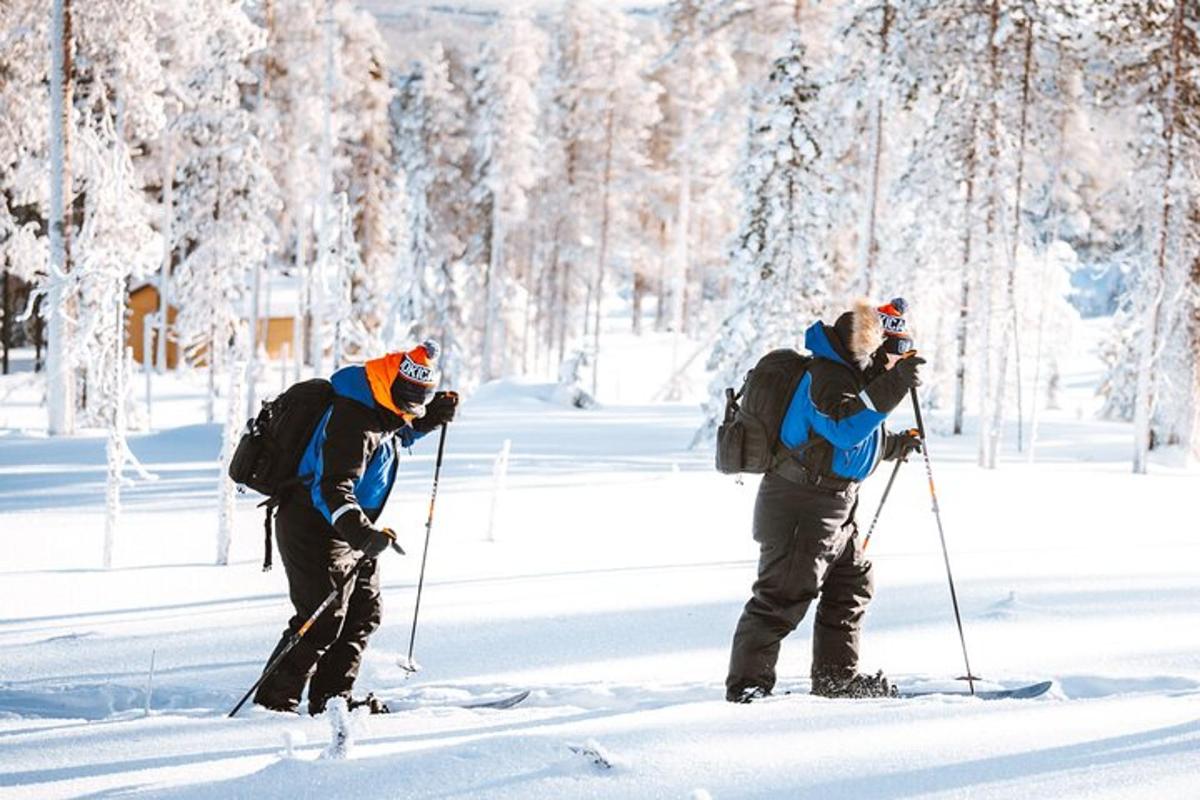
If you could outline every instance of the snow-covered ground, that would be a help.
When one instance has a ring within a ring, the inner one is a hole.
[[[386,696],[402,713],[360,720],[350,760],[320,759],[329,737],[327,721],[249,710],[233,721],[224,715],[255,677],[290,612],[282,569],[261,573],[261,518],[250,496],[241,500],[234,566],[214,568],[218,428],[201,424],[203,381],[164,377],[156,387],[155,432],[133,436],[132,450],[157,480],[134,479],[123,495],[125,514],[113,571],[100,570],[105,464],[103,437],[47,440],[31,376],[0,378],[0,778],[0,797],[477,798],[1183,798],[1200,796],[1200,549],[1191,507],[1200,484],[1196,470],[1157,463],[1148,477],[1129,474],[1130,428],[1089,419],[1093,365],[1085,361],[1065,382],[1064,411],[1047,413],[1034,466],[1012,451],[994,473],[975,467],[975,438],[936,435],[930,446],[973,669],[996,687],[1052,678],[1056,687],[1039,700],[990,702],[943,696],[911,700],[829,701],[806,696],[810,620],[785,643],[781,682],[802,692],[743,708],[722,700],[729,637],[752,580],[756,550],[748,526],[756,483],[716,475],[708,452],[687,449],[700,418],[695,405],[645,403],[667,374],[642,352],[633,362],[644,372],[605,392],[622,401],[584,412],[547,404],[535,385],[494,386],[465,408],[449,434],[416,652],[424,670],[409,679],[396,664],[407,648],[419,559],[388,554],[384,567],[385,622],[368,651],[360,686]],[[879,581],[865,636],[864,668],[883,668],[906,687],[950,686],[963,669],[923,467],[904,466],[871,546]],[[407,459],[384,522],[397,528],[410,555],[420,551],[435,446],[426,440]],[[525,704],[503,711],[459,709],[458,702],[503,696],[521,687],[534,690]],[[877,474],[864,488],[860,519],[868,523],[887,476]],[[492,469],[505,440],[512,441],[509,473],[498,496]],[[603,769],[569,747],[592,744],[614,764]]]

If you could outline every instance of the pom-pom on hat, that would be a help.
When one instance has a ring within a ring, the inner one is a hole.
[[[410,417],[423,415],[425,402],[438,381],[437,361],[440,354],[440,347],[436,341],[429,339],[409,351],[391,353],[381,358],[368,361],[365,367],[372,394],[377,403],[396,414]]]
[[[913,348],[913,342],[908,329],[907,320],[904,316],[907,310],[907,302],[902,298],[893,298],[888,304],[878,307],[877,311],[885,338],[883,346],[884,352],[895,355],[902,355]]]

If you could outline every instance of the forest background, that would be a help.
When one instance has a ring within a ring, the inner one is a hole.
[[[225,456],[257,404],[268,359],[262,325],[272,287],[287,287],[294,329],[284,368],[297,380],[430,336],[443,341],[445,384],[465,391],[510,376],[542,376],[603,400],[606,317],[625,308],[633,333],[668,332],[676,342],[660,399],[688,397],[687,367],[704,360],[711,380],[697,447],[710,441],[723,393],[770,347],[796,345],[810,321],[838,313],[854,296],[906,297],[926,367],[923,402],[948,414],[954,433],[977,435],[979,465],[993,469],[1002,448],[1034,450],[1039,410],[1055,406],[1059,366],[1081,317],[1107,317],[1102,415],[1132,421],[1131,465],[1145,473],[1151,449],[1185,460],[1200,454],[1200,6],[1184,0],[847,0],[838,3],[690,0],[665,3],[411,4],[338,0],[8,0],[0,5],[0,254],[5,372],[11,348],[34,347],[34,369],[44,374],[48,433],[61,436],[89,426],[108,430],[113,509],[128,454],[126,431],[147,425],[152,398],[135,390],[128,295],[149,284],[163,301],[144,323],[148,368],[166,370],[168,345],[180,349],[178,368],[208,379],[207,420],[225,423]],[[222,507],[232,509],[233,487],[223,482]]]

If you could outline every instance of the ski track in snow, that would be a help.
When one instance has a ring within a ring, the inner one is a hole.
[[[946,694],[906,700],[831,701],[806,695],[811,615],[784,645],[778,689],[796,693],[747,707],[724,704],[722,681],[732,629],[753,577],[756,549],[747,532],[755,487],[713,474],[708,453],[686,449],[699,420],[694,405],[614,406],[583,412],[546,405],[521,384],[493,388],[490,401],[466,406],[449,439],[416,652],[423,671],[409,678],[396,661],[406,655],[418,559],[390,557],[383,566],[385,621],[366,654],[360,687],[385,697],[397,714],[353,719],[354,742],[344,761],[319,758],[331,742],[328,721],[248,708],[234,721],[224,716],[255,677],[290,612],[282,570],[261,574],[261,518],[251,497],[241,498],[233,566],[213,568],[216,427],[188,424],[133,437],[133,450],[157,479],[128,489],[115,570],[97,570],[103,496],[104,440],[89,434],[53,441],[36,432],[34,388],[19,376],[0,380],[8,424],[31,429],[0,431],[0,533],[11,557],[0,570],[0,799],[78,797],[256,798],[791,798],[1183,798],[1200,796],[1200,549],[1185,523],[1196,471],[1160,463],[1148,479],[1128,475],[1128,427],[1082,420],[1073,410],[1045,416],[1037,466],[1011,453],[997,472],[974,467],[975,438],[934,437],[931,450],[972,664],[991,689],[1051,679],[1055,688],[1038,700],[986,702]],[[863,668],[883,667],[903,688],[963,692],[962,663],[922,467],[904,467],[870,546],[878,583],[864,638]],[[405,463],[383,524],[394,524],[410,554],[420,549],[432,451],[419,443]],[[195,419],[195,389],[168,375],[156,419]],[[505,438],[512,441],[511,467],[488,542],[493,463]],[[507,711],[460,707],[526,688],[531,697]],[[859,518],[869,520],[885,481],[877,476],[864,487]],[[1080,407],[1089,388],[1081,383],[1066,399]]]

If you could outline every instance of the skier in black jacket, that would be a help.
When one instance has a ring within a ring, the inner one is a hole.
[[[429,396],[437,381],[437,343],[428,340],[416,348],[338,370],[331,378],[335,399],[318,424],[297,470],[304,485],[286,496],[277,513],[276,534],[295,612],[272,658],[346,575],[361,555],[370,558],[334,604],[322,614],[255,694],[254,703],[278,711],[296,711],[307,683],[309,713],[320,714],[332,697],[345,696],[351,706],[369,704],[373,712],[387,711],[386,706],[371,695],[361,702],[350,697],[368,638],[378,627],[382,616],[377,558],[396,541],[394,531],[376,525],[395,480],[399,447],[406,448],[422,436],[454,418],[458,396],[448,391]]]
[[[914,355],[901,358],[912,346],[904,326],[905,301],[899,299],[878,310],[864,300],[840,316],[832,327],[817,321],[806,332],[805,345],[815,356],[789,403],[780,430],[781,448],[807,447],[762,477],[754,509],[753,536],[760,545],[758,576],[735,631],[725,695],[730,702],[748,702],[772,693],[781,641],[800,623],[813,600],[818,600],[813,636],[812,693],[826,696],[882,696],[892,692],[882,673],[872,676],[858,673],[859,635],[865,610],[873,594],[872,563],[864,558],[855,519],[858,486],[882,460],[902,459],[921,446],[916,432],[890,433],[884,429],[884,420],[919,382],[917,371],[924,360]]]

